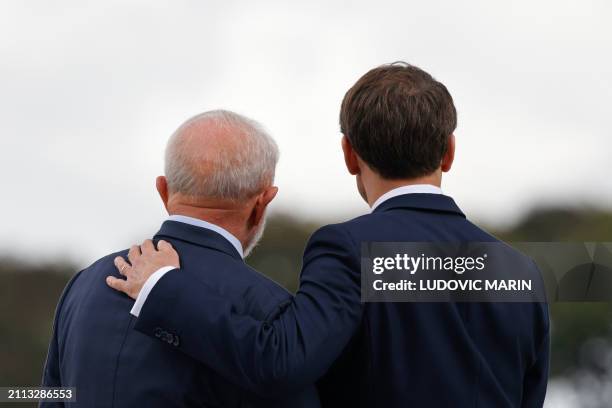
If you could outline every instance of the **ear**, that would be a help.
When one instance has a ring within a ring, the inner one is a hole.
[[[267,188],[257,196],[251,213],[250,220],[250,226],[255,226],[260,224],[264,217],[266,209],[268,205],[275,197],[278,191],[278,187],[274,186],[271,186]]]
[[[343,135],[342,142],[342,149],[344,154],[344,158],[347,169],[351,175],[355,175],[360,174],[360,169],[358,160],[357,155],[353,149],[347,137]]]
[[[447,150],[442,159],[441,168],[442,172],[448,172],[451,168],[454,160],[455,152],[455,137],[453,133],[448,138],[447,146]]]
[[[168,209],[168,197],[169,199],[167,180],[165,176],[158,176],[156,179],[156,187],[162,201],[167,211]]]

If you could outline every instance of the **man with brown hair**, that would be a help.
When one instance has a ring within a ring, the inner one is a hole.
[[[453,200],[441,192],[442,173],[449,171],[454,160],[456,111],[447,88],[418,67],[399,62],[370,70],[346,93],[341,110],[342,147],[347,170],[355,177],[359,193],[370,206],[373,212],[343,223],[325,226],[314,233],[305,250],[299,290],[291,301],[279,306],[279,313],[264,320],[234,310],[223,296],[207,285],[185,285],[186,270],[179,269],[172,250],[156,251],[149,243],[143,246],[143,254],[132,254],[130,267],[121,257],[115,261],[127,280],[110,280],[109,285],[132,296],[142,307],[134,328],[151,337],[157,327],[175,333],[184,340],[175,348],[216,370],[229,380],[262,395],[287,394],[317,379],[322,405],[332,407],[542,407],[548,372],[549,325],[545,303],[361,303],[361,242],[497,242],[495,238],[468,221]],[[153,273],[170,268],[147,295],[140,290]],[[538,278],[536,267],[529,267],[523,273]],[[204,274],[208,266],[204,263],[197,268]]]

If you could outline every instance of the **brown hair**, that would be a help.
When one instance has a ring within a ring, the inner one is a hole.
[[[446,151],[448,138],[456,128],[457,118],[452,98],[446,87],[424,71],[419,68],[403,62],[397,62],[372,69],[363,76],[348,90],[341,105],[340,120],[341,131],[347,137],[356,153],[374,170],[387,179],[413,178],[430,174],[439,167],[443,156]]]

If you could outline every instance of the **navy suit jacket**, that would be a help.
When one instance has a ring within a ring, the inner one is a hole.
[[[547,304],[538,303],[360,303],[360,243],[371,241],[408,242],[495,242],[495,238],[469,222],[450,197],[436,194],[407,194],[384,201],[374,212],[340,224],[325,226],[313,234],[305,250],[299,290],[291,302],[282,305],[283,312],[264,319],[237,309],[214,287],[201,281],[194,285],[185,284],[192,273],[214,271],[218,266],[207,261],[191,262],[166,274],[151,291],[136,323],[136,329],[151,337],[159,326],[179,336],[183,341],[177,349],[211,367],[232,381],[263,396],[289,393],[317,379],[322,405],[332,407],[542,407],[546,389],[549,353],[549,325]],[[538,270],[533,266],[533,279],[539,279]]]
[[[127,250],[101,259],[75,276],[67,286],[57,308],[52,339],[44,372],[43,386],[76,386],[77,403],[69,406],[94,407],[314,407],[320,407],[314,381],[292,397],[274,401],[264,399],[224,379],[206,365],[178,351],[183,339],[159,327],[154,328],[153,339],[133,329],[136,320],[129,312],[134,302],[127,296],[108,287],[104,280],[109,275],[118,276],[112,260],[118,255],[126,257]],[[274,318],[283,304],[290,301],[291,295],[285,290],[245,264],[235,248],[222,236],[210,230],[174,221],[165,221],[155,238],[170,241],[181,255],[181,264],[190,270],[185,272],[183,284],[195,288],[206,287],[223,296],[237,313],[250,315],[262,320]],[[161,300],[161,309],[171,308],[173,303]],[[198,268],[202,263],[215,266],[207,271]],[[63,406],[57,403],[44,403],[40,406]],[[190,290],[189,295],[200,296]]]

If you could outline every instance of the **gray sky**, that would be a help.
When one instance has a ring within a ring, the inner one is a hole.
[[[424,68],[448,86],[459,111],[456,164],[442,186],[472,218],[491,224],[510,223],[534,205],[588,203],[609,207],[612,199],[610,126],[612,9],[607,1],[490,1],[366,2],[344,1],[273,2],[135,1],[5,1],[0,2],[0,167],[3,177],[0,253],[49,257],[66,256],[84,264],[154,233],[164,214],[154,188],[154,178],[162,172],[162,154],[166,139],[183,120],[206,109],[227,108],[260,120],[278,141],[281,151],[277,182],[280,192],[272,211],[339,221],[367,211],[343,166],[337,120],[340,102],[346,90],[368,69],[383,63],[402,59]]]

